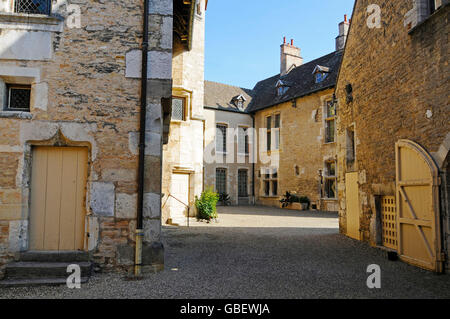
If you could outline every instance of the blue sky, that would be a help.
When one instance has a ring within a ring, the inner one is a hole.
[[[208,6],[206,17],[205,70],[205,79],[218,82],[249,88],[253,88],[258,81],[279,73],[280,46],[284,35],[288,41],[294,38],[294,45],[300,47],[305,62],[335,51],[335,39],[338,34],[338,25],[343,19],[345,14],[351,17],[354,0],[279,0],[275,1],[263,0],[210,0]]]

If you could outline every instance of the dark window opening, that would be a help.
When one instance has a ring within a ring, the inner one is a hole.
[[[30,111],[31,93],[31,85],[16,85],[11,84],[7,85],[6,104],[5,110],[10,111],[17,111],[28,112]]]
[[[224,194],[227,193],[227,186],[226,169],[224,169],[218,168],[220,169],[216,169],[216,192],[220,194]]]
[[[246,170],[239,170],[238,173],[238,191],[239,197],[248,197],[248,171]]]
[[[51,13],[51,0],[15,0],[14,7],[14,13],[36,14],[50,15]]]

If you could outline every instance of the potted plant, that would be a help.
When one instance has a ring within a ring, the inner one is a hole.
[[[195,204],[197,211],[197,220],[205,220],[209,223],[211,219],[217,219],[218,216],[217,211],[217,203],[219,199],[219,195],[214,192],[212,188],[208,188],[201,194],[200,199],[197,195],[195,199]]]

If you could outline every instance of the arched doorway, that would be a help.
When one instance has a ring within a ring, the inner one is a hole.
[[[408,140],[401,140],[396,143],[396,189],[398,244],[398,252],[401,259],[411,264],[437,272],[443,272],[443,262],[441,238],[441,226],[439,196],[439,170],[433,159],[426,150],[416,143]]]

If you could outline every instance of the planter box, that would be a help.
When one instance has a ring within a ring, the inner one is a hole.
[[[308,208],[308,204],[298,203],[294,203],[290,204],[290,205],[286,207],[286,209],[295,210],[300,210],[298,211],[307,210]]]

